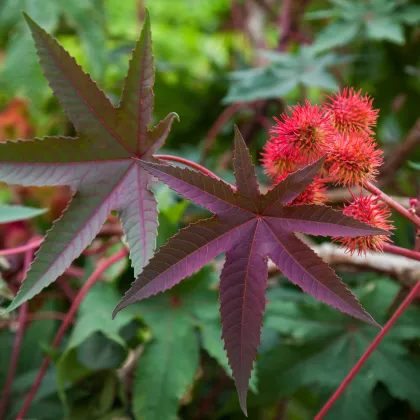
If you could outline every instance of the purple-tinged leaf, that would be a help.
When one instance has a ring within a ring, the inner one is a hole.
[[[296,205],[286,206],[281,209],[281,213],[273,207],[267,210],[264,214],[265,218],[270,223],[285,231],[291,231],[314,235],[329,236],[338,236],[355,237],[369,235],[386,235],[388,232],[364,223],[352,217],[347,216],[340,212],[328,206],[324,206],[309,204]]]
[[[246,413],[246,396],[253,366],[260,340],[260,333],[265,305],[265,299],[267,272],[267,259],[264,254],[264,246],[265,238],[262,234],[259,221],[250,233],[246,231],[247,235],[240,239],[237,246],[227,251],[225,264],[220,277],[220,305],[222,328],[222,337],[225,342],[225,347],[236,385],[242,410]]]
[[[103,93],[67,52],[48,34],[26,16],[35,41],[41,64],[53,90],[78,132],[78,138],[50,137],[28,141],[7,142],[0,144],[0,181],[27,186],[69,185],[75,194],[63,215],[48,233],[16,297],[8,309],[12,310],[50,284],[59,276],[95,237],[111,210],[118,210],[126,237],[131,249],[132,264],[137,275],[152,256],[157,234],[157,215],[156,200],[148,188],[151,176],[134,162],[137,139],[142,138],[146,150],[151,152],[142,158],[152,159],[151,153],[157,151],[164,143],[176,114],[171,114],[149,132],[146,128],[150,121],[153,102],[153,60],[150,43],[150,26],[147,18],[141,39],[137,46],[126,83],[128,90],[137,88],[131,84],[140,82],[134,96],[137,105],[141,108],[134,124],[130,123],[128,115],[132,109],[131,96],[125,91],[121,109],[115,109]],[[134,144],[124,143],[134,138]],[[143,55],[145,60],[138,60]]]
[[[249,153],[243,140],[237,131],[235,139],[234,166],[238,189],[234,191],[229,185],[203,174],[187,169],[137,160],[138,165],[188,199],[214,212],[216,217],[189,226],[173,237],[153,257],[115,309],[114,315],[123,308],[135,302],[170,288],[200,268],[222,251],[226,251],[227,257],[221,277],[220,290],[223,336],[238,391],[242,409],[246,414],[246,397],[250,375],[259,342],[267,275],[266,258],[271,257],[285,275],[304,290],[319,299],[351,315],[376,325],[374,321],[335,274],[333,270],[305,245],[295,237],[294,231],[320,235],[339,235],[362,236],[385,233],[381,230],[371,227],[326,206],[307,205],[286,206],[312,182],[323,162],[323,158],[301,170],[290,175],[264,196],[260,195]]]
[[[142,159],[144,160],[150,157],[163,146],[166,139],[171,129],[173,121],[176,119],[179,121],[179,115],[173,112],[168,115],[147,133],[146,139],[146,143],[148,147],[142,155]]]
[[[234,140],[235,144],[233,163],[237,189],[241,193],[245,196],[250,198],[254,206],[255,211],[258,211],[258,201],[260,197],[260,192],[254,166],[252,163],[251,157],[241,134],[235,125],[235,136]]]
[[[101,138],[103,148],[107,149],[110,159],[129,157],[132,152],[116,132],[117,124],[117,112],[104,94],[69,54],[65,51],[62,46],[34,22],[29,16],[24,15],[32,33],[43,70],[46,77],[57,98],[80,135],[84,134],[89,137]]]
[[[365,311],[356,298],[341,281],[334,271],[305,244],[296,237],[293,233],[280,230],[268,220],[265,224],[268,255],[272,260],[289,280],[301,287],[303,291],[343,312],[377,326],[379,326],[370,315]]]
[[[324,156],[313,163],[288,175],[284,180],[276,185],[263,196],[262,197],[259,208],[264,215],[269,210],[277,208],[280,206],[290,203],[304,191],[307,186],[311,184],[314,178],[322,166],[325,159]]]
[[[231,214],[232,209],[236,209],[239,213],[246,213],[251,217],[253,216],[248,209],[243,207],[249,205],[249,200],[241,194],[233,191],[231,187],[224,182],[189,169],[147,162],[140,160],[136,160],[137,164],[146,170],[152,175],[168,185],[172,189],[180,194],[187,199],[193,201],[197,204],[206,208],[222,217],[226,214]]]
[[[158,224],[158,216],[157,203],[154,195],[148,188],[150,175],[137,165],[133,165],[122,186],[122,191],[119,203],[119,215],[130,251],[130,257],[131,263],[134,269],[134,275],[138,276],[144,266],[152,256],[155,247],[156,235]]]
[[[243,218],[235,217],[235,223],[226,223],[217,218],[210,218],[190,225],[182,230],[168,241],[166,245],[161,247],[145,268],[139,277],[135,280],[114,311],[113,316],[123,308],[135,302],[169,289],[182,280],[196,271],[209,262],[228,247],[236,245],[239,239],[255,225],[256,221]]]
[[[34,296],[60,276],[92,241],[99,231],[111,210],[118,206],[118,193],[114,192],[117,186],[107,184],[106,180],[109,176],[109,171],[113,170],[115,177],[123,179],[127,168],[127,162],[116,164],[120,167],[113,167],[108,164],[102,164],[102,168],[93,167],[91,172],[87,174],[85,179],[92,178],[91,182],[86,182],[82,184],[79,190],[75,195],[60,219],[55,222],[53,227],[47,234],[46,238],[35,259],[18,293],[8,309],[10,311],[16,308],[22,303]]]
[[[120,108],[125,112],[132,126],[130,132],[124,138],[132,150],[136,152],[136,155],[141,156],[147,151],[150,146],[147,141],[148,127],[152,118],[154,94],[153,96],[154,74],[154,60],[152,52],[152,44],[149,13],[147,9],[141,35],[137,43],[130,61],[129,68],[125,81],[120,104]]]

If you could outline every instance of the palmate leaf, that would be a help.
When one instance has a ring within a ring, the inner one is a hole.
[[[334,54],[327,54],[319,55],[317,51],[312,47],[302,46],[297,53],[281,53],[269,51],[261,51],[260,55],[271,62],[264,68],[253,68],[234,72],[230,74],[231,82],[230,88],[228,93],[224,100],[225,103],[231,103],[239,101],[250,101],[258,99],[276,98],[280,96],[284,96],[290,93],[300,85],[330,90],[335,90],[338,86],[337,82],[329,71],[329,67],[352,60],[350,56],[341,56]]]
[[[242,409],[246,414],[246,398],[248,384],[260,339],[260,332],[265,305],[265,294],[267,274],[267,257],[271,258],[291,281],[316,298],[344,312],[375,325],[377,324],[335,274],[333,270],[295,236],[294,231],[316,235],[348,236],[352,237],[381,234],[386,232],[360,222],[326,206],[305,205],[286,206],[310,184],[323,163],[322,159],[290,175],[265,195],[260,194],[254,168],[249,153],[240,133],[236,130],[235,141],[234,164],[237,192],[226,183],[190,170],[138,160],[138,165],[188,199],[212,211],[216,216],[189,226],[170,239],[153,257],[115,309],[114,315],[123,308],[135,302],[170,288],[209,262],[221,252],[226,251],[226,261],[221,274],[220,290],[222,334],[238,392]]]
[[[73,58],[49,35],[25,14],[33,36],[44,73],[52,89],[78,133],[78,138],[52,137],[22,142],[8,142],[0,145],[0,181],[28,186],[69,185],[74,191],[73,199],[64,213],[49,232],[31,267],[22,286],[8,310],[14,309],[54,281],[71,263],[95,237],[111,210],[117,210],[130,248],[130,256],[136,276],[152,255],[157,235],[157,202],[148,187],[150,175],[134,163],[133,156],[148,160],[164,143],[176,114],[171,113],[153,129],[148,130],[153,108],[154,65],[151,44],[150,20],[147,14],[141,36],[135,47],[126,80],[120,106],[115,108],[88,75],[82,71]]]
[[[282,397],[292,395],[297,389],[307,386],[316,391],[317,384],[325,402],[340,384],[377,335],[377,330],[370,325],[349,319],[327,307],[321,307],[315,302],[287,302],[271,301],[267,306],[265,327],[290,337],[287,341],[271,349],[259,359],[260,393],[249,403],[270,404],[276,402]],[[420,390],[420,363],[414,354],[410,354],[407,342],[418,338],[420,334],[418,327],[419,309],[412,307],[398,321],[398,328],[391,330],[368,360],[354,380],[335,403],[326,417],[328,419],[371,419],[377,416],[372,391],[379,382],[385,385],[390,393],[396,398],[409,401],[417,411],[420,406],[418,397]],[[367,284],[355,290],[361,302],[378,320],[385,321],[389,316],[385,311],[394,300],[399,289],[396,283],[388,279],[375,279],[374,283]]]

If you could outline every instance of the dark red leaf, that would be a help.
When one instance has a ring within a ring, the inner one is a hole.
[[[260,339],[260,332],[265,304],[265,294],[267,274],[267,257],[271,258],[291,281],[316,298],[358,318],[377,325],[370,315],[363,309],[357,300],[330,268],[293,234],[297,232],[328,236],[359,236],[387,234],[380,229],[364,224],[329,207],[313,205],[286,206],[312,182],[323,163],[321,159],[301,170],[291,174],[265,195],[260,194],[254,168],[245,143],[236,129],[235,136],[234,167],[237,186],[236,192],[230,185],[203,174],[186,169],[137,160],[138,165],[188,199],[212,211],[217,216],[189,226],[173,237],[154,256],[115,309],[114,314],[126,306],[149,296],[168,289],[212,260],[218,254],[226,250],[226,260],[221,276],[220,290],[222,330],[228,357],[237,388],[242,409],[246,414],[246,398],[248,384]]]

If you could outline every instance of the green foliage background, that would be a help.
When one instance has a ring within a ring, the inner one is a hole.
[[[287,106],[306,98],[316,102],[340,86],[354,86],[370,93],[381,113],[376,136],[386,154],[391,154],[419,117],[420,92],[419,43],[420,6],[417,1],[377,0],[316,0],[308,2],[305,17],[294,11],[306,43],[291,41],[285,51],[278,50],[279,23],[255,1],[238,1],[234,11],[229,0],[155,0],[147,2],[152,20],[153,44],[157,64],[155,115],[157,121],[173,110],[179,114],[182,123],[175,125],[164,150],[197,161],[204,160],[205,165],[227,180],[234,122],[245,128],[244,135],[257,161],[268,134],[265,126],[256,119],[268,121]],[[222,342],[216,288],[219,266],[216,262],[169,292],[132,306],[111,322],[110,314],[132,279],[132,269],[123,264],[113,266],[88,294],[78,312],[75,322],[58,353],[49,347],[60,323],[52,318],[31,321],[25,333],[6,419],[15,418],[46,354],[51,354],[54,360],[26,417],[40,419],[102,419],[129,418],[149,420],[194,419],[242,419]],[[36,136],[74,133],[49,89],[38,64],[33,43],[19,11],[23,10],[55,36],[97,81],[114,103],[118,100],[131,51],[141,27],[142,5],[134,0],[3,0],[0,4],[0,111],[18,96],[28,103],[27,121]],[[249,401],[249,418],[311,420],[378,332],[305,296],[278,275],[270,278],[264,329]],[[328,415],[332,419],[403,419],[420,417],[420,308],[415,304],[400,320]],[[398,281],[371,273],[340,273],[375,318],[384,323],[390,316],[389,308],[399,293]],[[203,215],[201,209],[181,200],[164,187],[159,187],[159,246],[179,228]],[[0,192],[0,223],[36,217],[27,222],[33,230],[44,234],[52,220],[31,209],[12,210],[13,194],[3,185]],[[390,183],[390,192],[408,196],[419,196],[419,147]],[[0,390],[6,381],[15,330],[0,317]],[[222,128],[208,155],[203,157],[207,133],[227,105],[238,102],[246,104]],[[269,52],[256,48],[247,31],[247,15],[234,15],[249,8],[251,13],[263,15],[263,32],[259,34]],[[31,313],[67,312],[68,304],[64,299],[42,298],[30,304]],[[415,237],[408,223],[394,215],[397,230],[393,239],[397,245],[413,248]],[[81,257],[76,263],[89,275],[96,264],[95,257]],[[24,204],[48,208],[42,194],[25,200]],[[1,279],[0,294],[7,301],[11,293]],[[283,4],[273,1],[272,11],[279,17]],[[1,261],[6,272],[10,261]],[[71,287],[80,288],[79,280]],[[106,253],[116,251],[117,244]]]

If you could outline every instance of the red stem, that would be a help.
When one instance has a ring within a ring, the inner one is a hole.
[[[377,196],[390,207],[392,208],[416,225],[419,230],[420,228],[420,218],[410,211],[411,210],[406,209],[401,205],[395,201],[381,190],[369,182],[368,182],[363,186],[372,193]]]
[[[123,258],[127,255],[127,249],[123,248],[115,254],[101,262],[80,290],[70,308],[53,341],[52,346],[53,348],[57,348],[61,341],[74,316],[87,293],[95,283],[109,267]],[[35,381],[29,392],[22,408],[17,416],[17,420],[23,420],[39,387],[48,368],[51,360],[47,355],[44,359]]]
[[[382,330],[377,336],[359,360],[352,369],[344,380],[317,415],[314,420],[322,420],[334,403],[340,396],[354,378],[358,372],[372,353],[378,346],[382,340],[410,304],[420,291],[420,280],[406,297]]]
[[[419,261],[420,261],[420,252],[418,252],[393,245],[389,244],[385,244],[384,246],[383,244],[383,251],[402,256]]]
[[[38,248],[41,244],[43,242],[44,238],[39,238],[41,239],[33,240],[24,245],[18,247],[2,250],[0,250],[0,257],[2,257],[19,254],[20,253],[24,253],[31,250]]]
[[[182,158],[180,157],[169,155],[153,155],[157,158],[163,160],[177,162],[182,164],[188,166],[216,179],[220,180],[222,179],[208,169],[199,164],[198,164],[187,159]]]
[[[57,279],[57,285],[61,290],[66,297],[70,302],[73,302],[76,297],[76,293],[74,289],[67,283],[67,279],[65,277],[61,276]]]
[[[115,244],[119,242],[119,238],[110,238],[110,239],[103,243],[97,246],[89,248],[84,250],[83,253],[86,256],[94,255],[103,253],[104,252],[110,247]]]
[[[79,279],[83,279],[85,274],[83,269],[75,266],[70,266],[65,270],[64,275],[71,277],[73,277]]]
[[[3,419],[7,408],[10,392],[15,375],[19,358],[21,346],[23,341],[25,328],[28,316],[28,303],[26,302],[20,307],[18,319],[18,328],[15,337],[7,378],[4,387],[0,403],[0,419]],[[24,278],[27,270],[29,269],[32,258],[32,250],[27,250],[25,256],[24,267],[21,273],[21,282]]]
[[[46,311],[44,312],[43,312],[28,314],[26,321],[26,323],[39,320],[57,320],[64,321],[66,314],[60,312]],[[13,325],[17,322],[20,322],[13,319],[9,319],[5,321],[0,321],[0,329],[3,328],[9,327]]]

